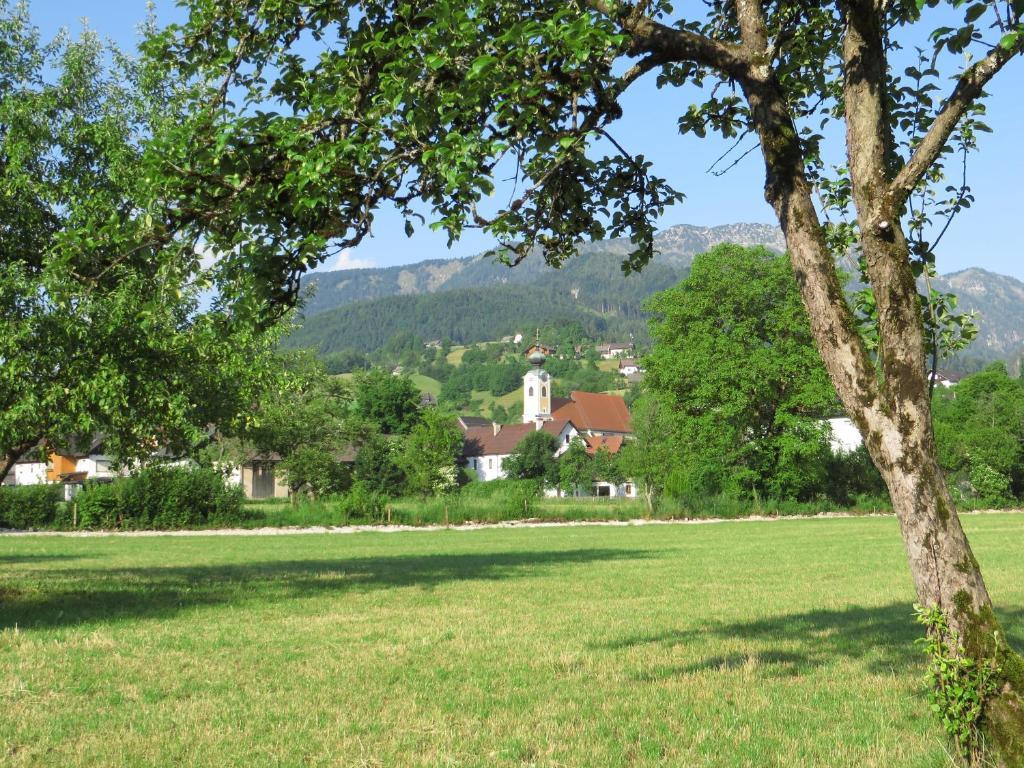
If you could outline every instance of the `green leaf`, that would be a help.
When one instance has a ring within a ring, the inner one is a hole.
[[[999,40],[998,47],[1008,51],[1013,49],[1016,45],[1021,35],[1021,31],[1015,31],[1006,34]]]

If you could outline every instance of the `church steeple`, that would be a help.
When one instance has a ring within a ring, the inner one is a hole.
[[[527,360],[531,363],[532,368],[523,376],[523,404],[523,423],[535,422],[539,423],[551,419],[551,377],[543,368],[547,355],[555,351],[540,344],[538,328],[536,340],[526,351]]]

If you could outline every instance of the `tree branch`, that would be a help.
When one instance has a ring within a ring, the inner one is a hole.
[[[768,49],[768,32],[760,0],[736,0],[736,12],[742,39],[746,48],[755,55],[767,54]]]
[[[1010,59],[1024,51],[1024,35],[1011,49],[996,46],[988,55],[967,69],[960,77],[952,92],[910,159],[893,180],[888,191],[889,203],[896,209],[901,208],[915,187],[927,171],[937,160],[960,120],[981,95],[985,86],[1002,68]]]
[[[719,41],[685,30],[673,28],[655,21],[643,13],[642,6],[633,6],[608,0],[586,0],[586,5],[616,21],[622,30],[631,36],[633,52],[645,52],[663,57],[663,61],[691,61],[717,70],[739,80],[746,80],[750,75],[750,62],[744,47]]]

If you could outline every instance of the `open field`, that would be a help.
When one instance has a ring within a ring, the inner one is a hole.
[[[947,764],[938,727],[927,714],[911,612],[912,593],[895,519],[878,517],[618,528],[576,528],[318,536],[147,538],[0,537],[0,765],[674,766],[938,766]],[[1024,642],[1024,515],[992,514],[964,518],[1010,637]]]

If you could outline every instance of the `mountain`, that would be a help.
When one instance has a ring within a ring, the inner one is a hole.
[[[673,285],[686,276],[695,255],[723,242],[766,246],[782,253],[786,246],[780,229],[764,224],[735,224],[713,227],[677,225],[660,232],[655,239],[656,256],[641,273],[622,276],[621,261],[632,248],[628,240],[619,239],[581,245],[578,256],[557,269],[547,266],[536,252],[512,269],[485,254],[463,259],[433,260],[389,268],[343,270],[312,275],[306,282],[303,325],[287,341],[288,346],[310,346],[324,353],[350,348],[373,352],[398,332],[411,332],[423,338],[448,338],[457,343],[474,343],[504,336],[538,324],[554,322],[578,322],[594,336],[644,339],[647,331],[640,305],[650,294]],[[939,277],[932,287],[958,295],[961,309],[978,311],[979,337],[950,367],[971,371],[992,360],[1001,359],[1016,363],[1024,349],[1024,282],[975,267]]]
[[[581,245],[578,256],[557,269],[547,266],[538,252],[532,253],[518,266],[511,268],[484,254],[462,259],[434,260],[387,268],[341,270],[313,275],[306,281],[305,316],[309,317],[353,302],[390,296],[426,294],[455,289],[512,284],[536,284],[555,285],[570,292],[602,294],[581,297],[588,306],[599,306],[602,296],[611,302],[641,300],[654,291],[674,283],[677,275],[687,272],[694,256],[722,242],[732,242],[746,245],[763,244],[781,252],[786,248],[779,227],[763,224],[732,224],[717,227],[675,226],[658,233],[655,240],[656,256],[642,273],[623,278],[620,265],[632,247],[627,239],[616,239]],[[614,277],[611,286],[599,283]]]
[[[979,333],[977,338],[961,357],[974,358],[982,362],[1001,359],[1017,365],[1024,350],[1024,283],[1014,278],[975,267],[941,276],[933,285],[938,290],[955,294],[958,298],[958,309],[965,311],[975,310],[978,314]]]

